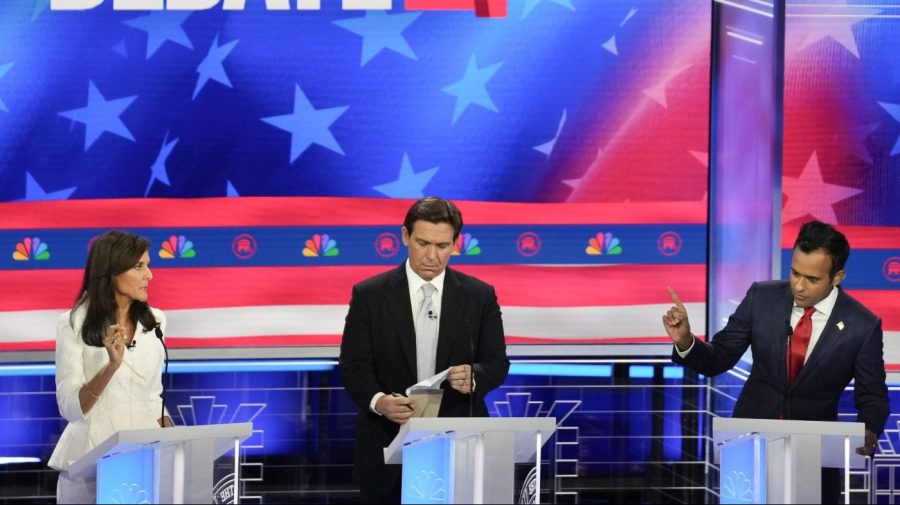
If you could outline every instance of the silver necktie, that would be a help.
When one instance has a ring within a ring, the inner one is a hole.
[[[417,382],[433,376],[435,369],[436,352],[438,331],[438,320],[432,297],[436,291],[436,287],[427,282],[421,289],[424,295],[416,317],[416,334]]]

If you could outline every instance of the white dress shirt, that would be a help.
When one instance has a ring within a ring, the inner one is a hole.
[[[832,312],[838,296],[838,287],[833,287],[829,295],[819,302],[814,305],[815,310],[811,317],[812,327],[811,336],[804,361],[804,364],[811,354],[814,347],[818,341]],[[804,312],[804,308],[799,306],[795,303],[792,309],[790,321],[791,328],[795,329]],[[695,340],[692,340],[691,346],[686,350],[682,352],[676,346],[675,350],[681,358],[686,357],[694,347]]]
[[[157,428],[162,406],[162,372],[164,361],[163,347],[153,331],[145,332],[141,322],[137,323],[133,341],[136,345],[124,352],[123,361],[91,409],[86,413],[82,412],[79,391],[110,361],[105,347],[97,347],[86,345],[80,336],[86,310],[82,305],[74,314],[70,325],[70,310],[58,318],[56,346],[56,398],[60,413],[68,422],[48,462],[48,466],[62,472],[60,478],[66,486],[59,485],[57,494],[64,493],[80,480],[69,478],[66,471],[73,462],[87,453],[117,431],[125,429]],[[151,307],[151,312],[165,332],[166,320],[162,311]],[[80,501],[84,496],[58,496],[60,502]]]
[[[432,295],[432,302],[437,313],[438,321],[441,313],[441,295],[443,291],[444,280],[446,276],[446,269],[430,281],[427,281],[420,277],[411,267],[409,260],[408,258],[405,263],[405,269],[407,275],[411,306],[411,312],[410,316],[413,321],[414,328],[418,330],[417,326],[416,315],[424,297],[421,287],[427,283],[431,284],[437,289]],[[375,394],[370,402],[370,410],[375,413],[381,415],[375,408],[378,399],[386,393],[380,392]]]

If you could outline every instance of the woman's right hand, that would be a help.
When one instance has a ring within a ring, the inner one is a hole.
[[[103,342],[108,354],[110,363],[117,368],[120,365],[124,356],[126,335],[124,326],[117,324],[108,326],[106,337]]]

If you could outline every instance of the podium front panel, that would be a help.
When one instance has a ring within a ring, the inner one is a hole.
[[[451,435],[444,435],[418,441],[405,445],[403,449],[402,484],[401,504],[439,504],[454,503],[455,438]]]
[[[766,498],[766,443],[757,436],[751,436],[741,440],[737,440],[730,442],[721,448],[720,485],[720,504],[759,503],[767,503]]]
[[[149,448],[125,452],[101,458],[97,463],[97,482],[96,491],[97,503],[159,503],[158,496],[158,482],[155,482],[155,449]]]

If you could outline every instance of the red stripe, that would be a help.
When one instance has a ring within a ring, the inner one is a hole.
[[[882,319],[882,323],[884,331],[900,331],[900,301],[900,290],[847,290],[847,293],[859,301],[876,315]]]
[[[636,305],[672,303],[665,287],[673,285],[684,302],[692,303],[705,301],[705,267],[701,265],[625,265],[598,267],[576,266],[571,267],[466,265],[459,269],[494,285],[501,305],[547,307]],[[265,305],[348,304],[353,284],[393,267],[379,266],[338,266],[331,267],[156,268],[150,287],[150,302],[164,310]],[[0,292],[12,294],[0,298],[0,311],[55,309],[63,310],[71,306],[81,282],[82,270],[54,270],[0,271]]]
[[[234,348],[302,347],[309,346],[340,346],[342,335],[267,335],[252,337],[192,338],[185,338],[174,336],[165,338],[168,349],[207,348]],[[554,339],[506,336],[506,344],[597,344],[648,343],[672,343],[668,337],[601,338],[589,339]],[[38,342],[22,342],[0,343],[0,351],[49,350],[55,350],[55,341],[40,341]]]
[[[412,200],[316,197],[244,197],[238,198],[170,199],[116,199],[2,203],[3,229],[66,229],[99,228],[295,226],[390,225],[399,228]],[[701,224],[706,223],[706,206],[703,202],[589,203],[518,203],[458,201],[466,224],[642,224],[646,223]]]
[[[845,235],[852,249],[900,249],[900,227],[856,226],[841,226],[837,229]],[[781,249],[792,249],[802,224],[782,226]]]

